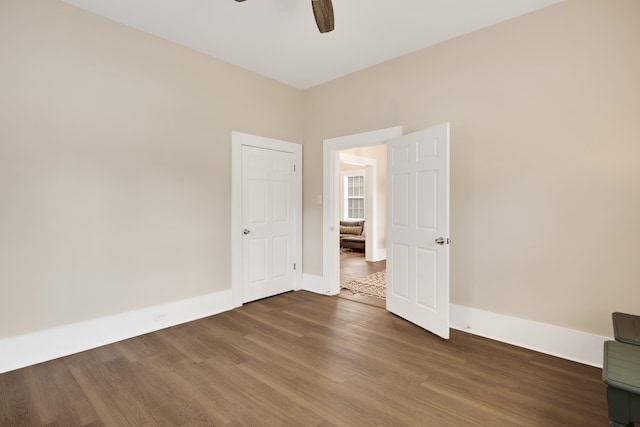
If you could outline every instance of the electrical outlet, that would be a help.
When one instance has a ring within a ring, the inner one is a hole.
[[[165,321],[167,318],[167,314],[165,313],[158,313],[154,314],[154,321],[157,322]]]

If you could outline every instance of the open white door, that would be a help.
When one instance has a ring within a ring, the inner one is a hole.
[[[294,163],[295,157],[293,153],[247,146],[242,146],[242,213],[243,235],[243,283],[242,302],[248,302],[289,291],[294,289],[295,251],[295,168]]]
[[[388,142],[387,184],[388,188],[387,265],[387,310],[444,338],[449,339],[449,318],[450,314],[449,285],[449,122],[434,127],[399,137]]]

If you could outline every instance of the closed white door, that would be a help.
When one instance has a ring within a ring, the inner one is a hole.
[[[388,177],[387,278],[387,309],[392,312],[444,338],[449,338],[449,130],[447,123],[400,137],[388,142]]]
[[[242,146],[242,173],[243,277],[242,302],[247,302],[292,290],[294,286],[295,253],[294,186],[294,153],[246,146]]]

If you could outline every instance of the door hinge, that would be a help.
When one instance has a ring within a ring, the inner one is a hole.
[[[294,263],[293,266],[293,270],[296,270],[296,263]]]
[[[296,169],[297,167],[294,163],[293,167],[293,171],[296,172]]]

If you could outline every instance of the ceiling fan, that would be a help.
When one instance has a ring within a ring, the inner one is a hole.
[[[334,30],[334,16],[332,4],[332,0],[311,0],[314,17],[320,33],[325,33],[330,32]],[[234,0],[237,2],[242,2],[246,0]]]

